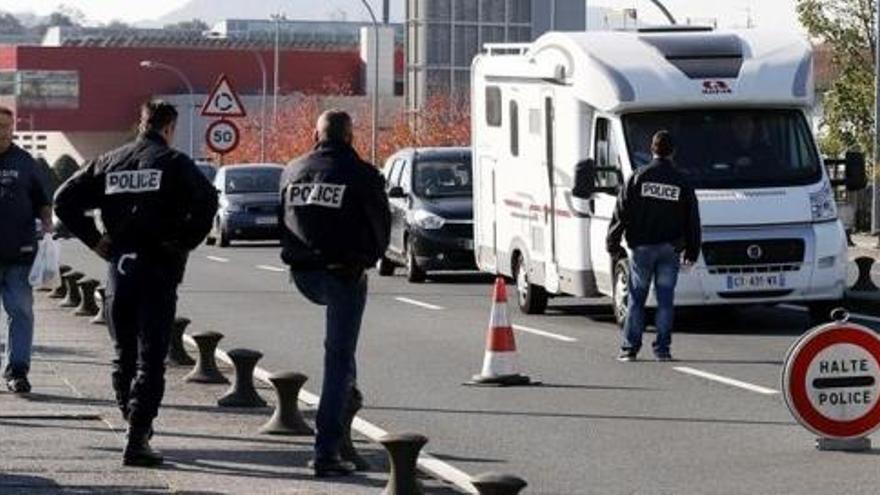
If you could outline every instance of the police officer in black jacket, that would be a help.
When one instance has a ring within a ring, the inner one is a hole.
[[[607,249],[615,261],[628,255],[621,245],[621,240],[624,236],[630,249],[629,294],[627,315],[624,324],[621,354],[618,359],[622,361],[635,361],[642,344],[642,336],[645,326],[645,304],[653,278],[658,306],[656,314],[657,337],[652,347],[657,360],[668,361],[672,359],[670,350],[674,311],[674,293],[681,262],[688,267],[696,262],[700,254],[701,228],[697,200],[693,189],[676,169],[672,159],[675,150],[673,141],[668,131],[660,131],[654,135],[652,142],[653,162],[635,171],[620,193],[607,238]]]
[[[319,117],[315,134],[316,145],[313,151],[291,162],[281,177],[283,261],[290,266],[294,283],[305,297],[316,304],[326,306],[326,324],[324,370],[321,398],[316,419],[317,432],[313,468],[316,477],[347,475],[354,471],[354,464],[340,458],[340,446],[343,429],[343,414],[350,401],[361,401],[361,396],[356,387],[356,349],[367,293],[366,269],[374,265],[385,252],[390,237],[390,212],[382,177],[374,167],[361,159],[351,145],[353,137],[351,117],[345,112],[332,109]]]
[[[109,264],[107,287],[108,322],[116,351],[112,379],[118,405],[129,424],[128,439],[123,458],[125,465],[154,466],[163,463],[161,455],[151,449],[152,423],[157,414],[164,392],[164,363],[169,344],[169,337],[176,310],[177,288],[183,277],[188,254],[200,244],[210,229],[217,207],[217,193],[189,157],[169,147],[174,134],[178,114],[173,105],[160,101],[151,101],[141,108],[140,134],[137,139],[92,161],[63,185],[56,194],[56,213],[71,232]],[[99,208],[106,232],[101,233],[85,212]]]

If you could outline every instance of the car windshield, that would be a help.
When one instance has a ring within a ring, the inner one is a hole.
[[[282,172],[282,168],[250,168],[238,170],[227,169],[226,174],[226,185],[225,192],[229,194],[274,192],[279,192],[280,178]]]
[[[450,158],[448,159],[431,159],[417,162],[414,169],[413,188],[417,196],[428,198],[451,197],[472,197],[471,163],[469,158]]]
[[[802,114],[794,110],[690,110],[686,111],[637,113],[622,117],[630,158],[635,169],[651,162],[650,144],[652,135],[659,130],[669,130],[676,144],[675,162],[679,171],[686,176],[696,189],[715,189],[804,185],[817,182],[821,176],[821,169],[809,129]]]

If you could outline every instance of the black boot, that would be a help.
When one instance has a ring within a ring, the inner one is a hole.
[[[129,408],[120,408],[121,415],[126,423],[130,423],[129,416],[130,418]],[[152,426],[147,429],[147,439],[150,440],[154,437],[154,430]]]
[[[161,454],[151,448],[149,441],[152,431],[152,427],[142,428],[135,428],[129,427],[128,440],[124,451],[123,460],[123,464],[127,466],[148,467],[155,467],[161,465],[164,459]]]

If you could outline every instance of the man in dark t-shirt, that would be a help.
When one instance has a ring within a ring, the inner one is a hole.
[[[37,250],[36,219],[41,219],[43,232],[52,232],[52,219],[50,201],[47,195],[47,186],[37,164],[30,155],[12,142],[14,122],[14,113],[8,108],[0,107],[0,213],[0,297],[0,303],[8,316],[7,321],[6,362],[3,374],[8,389],[15,393],[29,393],[31,387],[27,377],[30,367],[34,325],[32,288],[29,282],[29,272]]]

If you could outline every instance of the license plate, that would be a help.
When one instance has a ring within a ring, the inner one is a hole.
[[[785,274],[745,274],[743,275],[728,275],[726,281],[726,289],[730,291],[746,291],[784,288],[786,284]]]
[[[255,221],[256,225],[276,225],[277,223],[277,218],[272,216],[268,216],[264,217],[257,217]]]

